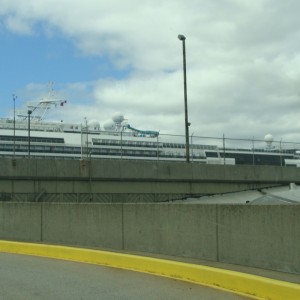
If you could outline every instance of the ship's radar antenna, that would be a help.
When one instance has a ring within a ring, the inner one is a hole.
[[[48,82],[48,93],[46,97],[39,100],[41,101],[37,102],[28,102],[26,106],[28,107],[24,110],[21,110],[18,114],[17,116],[22,119],[24,119],[24,120],[28,118],[27,111],[31,109],[32,113],[30,117],[32,121],[38,122],[44,119],[47,113],[53,106],[57,108],[57,105],[62,106],[67,103],[67,100],[63,99],[58,99],[54,97],[53,82]]]
[[[270,134],[266,134],[264,138],[264,140],[266,143],[268,148],[271,148],[272,146],[272,144],[274,140],[273,136]]]
[[[53,96],[54,92],[53,87],[53,83],[54,82],[50,81],[48,83],[48,94],[49,98]]]

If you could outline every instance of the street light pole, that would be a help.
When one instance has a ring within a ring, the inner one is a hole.
[[[13,123],[14,127],[13,132],[14,130],[14,137],[13,152],[13,159],[15,159],[15,101],[17,97],[14,93],[13,95],[14,111],[14,118]]]
[[[186,37],[183,35],[178,35],[178,39],[182,41],[183,53],[183,66],[184,86],[184,97],[185,117],[185,128],[186,148],[186,162],[190,162],[189,143],[189,128],[190,124],[188,121],[188,116],[187,97],[187,88],[186,69],[186,58],[185,41]]]
[[[32,114],[32,110],[28,110],[28,158],[30,158],[30,115]]]

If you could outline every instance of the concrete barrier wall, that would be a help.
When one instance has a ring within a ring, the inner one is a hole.
[[[300,205],[288,205],[282,206],[262,205],[254,206],[240,205],[154,204],[94,204],[4,203],[0,203],[0,239],[73,245],[78,246],[108,248],[116,250],[139,251],[183,257],[197,258],[288,272],[300,274]]]
[[[0,239],[9,239],[21,241],[39,242],[42,240],[41,231],[43,221],[41,212],[42,206],[39,204],[32,203],[28,204],[22,203],[6,203],[0,202]]]
[[[269,166],[229,165],[210,165],[195,163],[156,161],[122,160],[114,159],[93,160],[89,161],[73,160],[33,159],[17,159],[14,164],[12,160],[3,158],[0,161],[0,178],[31,179],[56,179],[67,180],[80,179],[85,180],[91,178],[95,180],[142,181],[158,180],[166,182],[173,181],[177,181],[181,182],[194,180],[198,181],[211,182],[231,181],[236,182],[258,181],[271,182],[286,181],[284,182],[300,181],[300,168]]]
[[[43,215],[42,232],[43,241],[51,243],[66,244],[73,244],[92,247],[105,247],[115,249],[122,249],[122,233],[123,205],[109,205],[105,204],[101,205],[67,204],[56,205],[54,204],[45,204],[42,211]]]
[[[295,273],[300,273],[300,205],[255,205],[248,206],[238,205],[225,205],[218,207],[218,238],[219,260],[235,264],[248,265],[261,268],[271,269]]]
[[[93,160],[89,161],[71,160],[23,159],[17,159],[15,163],[10,159],[2,158],[0,162],[0,201],[60,202],[115,202],[119,199],[121,203],[130,202],[157,202],[184,198],[191,195],[195,196],[258,189],[294,182],[300,184],[300,168],[268,166],[252,166],[208,165],[196,163],[148,161],[104,160]]]
[[[163,204],[159,205],[153,204],[149,204],[141,205],[138,204],[134,205],[124,205],[124,248],[129,250],[142,251],[185,257],[192,257],[210,260],[217,260],[216,220],[216,205],[187,205],[173,204],[175,205]]]

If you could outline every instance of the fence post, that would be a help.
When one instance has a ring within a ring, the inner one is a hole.
[[[254,148],[255,150],[254,143],[254,137],[253,135],[252,143],[252,147],[253,161],[253,165],[255,165],[255,153],[254,155],[255,151]]]
[[[225,143],[225,135],[223,132],[223,152],[224,166],[226,163],[226,158]]]

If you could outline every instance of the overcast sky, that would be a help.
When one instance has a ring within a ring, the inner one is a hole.
[[[300,17],[300,0],[277,1],[273,0],[122,0],[0,0],[0,84],[1,118],[13,113],[12,93],[18,95],[16,106],[24,105],[26,101],[41,98],[47,91],[47,82],[52,81],[59,97],[68,99],[67,105],[56,111],[56,119],[81,123],[84,118],[100,120],[100,125],[118,111],[122,112],[132,126],[142,129],[158,130],[162,133],[184,134],[184,109],[182,55],[182,42],[177,39],[177,34],[184,34],[186,38],[188,105],[191,134],[200,136],[253,138],[260,139],[270,132],[275,140],[294,141],[300,142]]]

